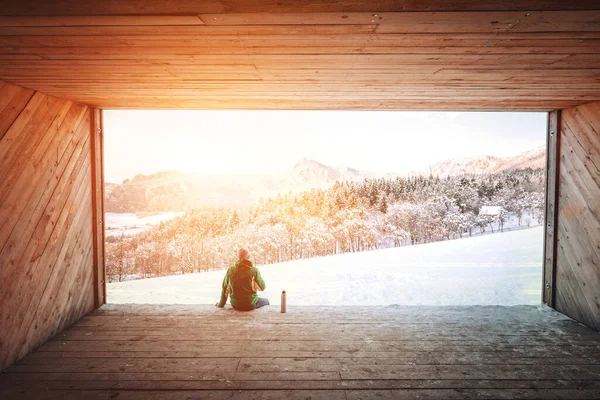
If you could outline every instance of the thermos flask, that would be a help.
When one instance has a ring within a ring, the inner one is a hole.
[[[284,290],[281,295],[281,313],[286,313],[286,291]]]

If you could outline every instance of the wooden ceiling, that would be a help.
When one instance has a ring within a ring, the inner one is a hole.
[[[298,109],[502,109],[547,110],[600,100],[600,1],[487,0],[472,2],[441,0],[336,0],[332,1],[248,0],[186,0],[0,1],[0,80],[103,108]]]

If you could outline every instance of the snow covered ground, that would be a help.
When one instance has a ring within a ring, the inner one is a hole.
[[[154,225],[156,225],[163,221],[171,219],[183,214],[182,212],[164,212],[140,218],[139,218],[133,213],[113,213],[107,212],[105,216],[106,237],[123,235],[128,236],[135,235],[149,229]]]
[[[279,304],[281,291],[287,290],[288,308],[297,305],[534,305],[541,302],[543,247],[543,227],[534,228],[456,240],[358,253],[352,253],[259,266],[268,289],[260,295],[269,298],[271,304]],[[213,271],[202,273],[181,275],[108,284],[108,303],[199,304],[213,304],[219,299],[221,282],[225,271]]]

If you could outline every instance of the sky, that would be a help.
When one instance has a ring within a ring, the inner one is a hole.
[[[138,174],[149,174],[164,170],[177,170],[209,175],[238,174],[264,174],[284,172],[304,158],[312,159],[327,165],[338,167],[352,167],[371,172],[388,172],[401,174],[424,169],[435,162],[451,159],[484,155],[507,157],[545,145],[547,113],[478,112],[335,111],[187,111],[156,110],[148,111],[114,110],[104,112],[105,178],[107,182],[119,183]]]

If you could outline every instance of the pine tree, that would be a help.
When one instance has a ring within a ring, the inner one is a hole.
[[[234,210],[230,220],[230,227],[231,227],[233,231],[240,225],[240,220],[237,211]]]
[[[378,211],[384,214],[386,214],[388,210],[388,202],[386,197],[383,193],[381,194],[380,194],[376,207]]]

